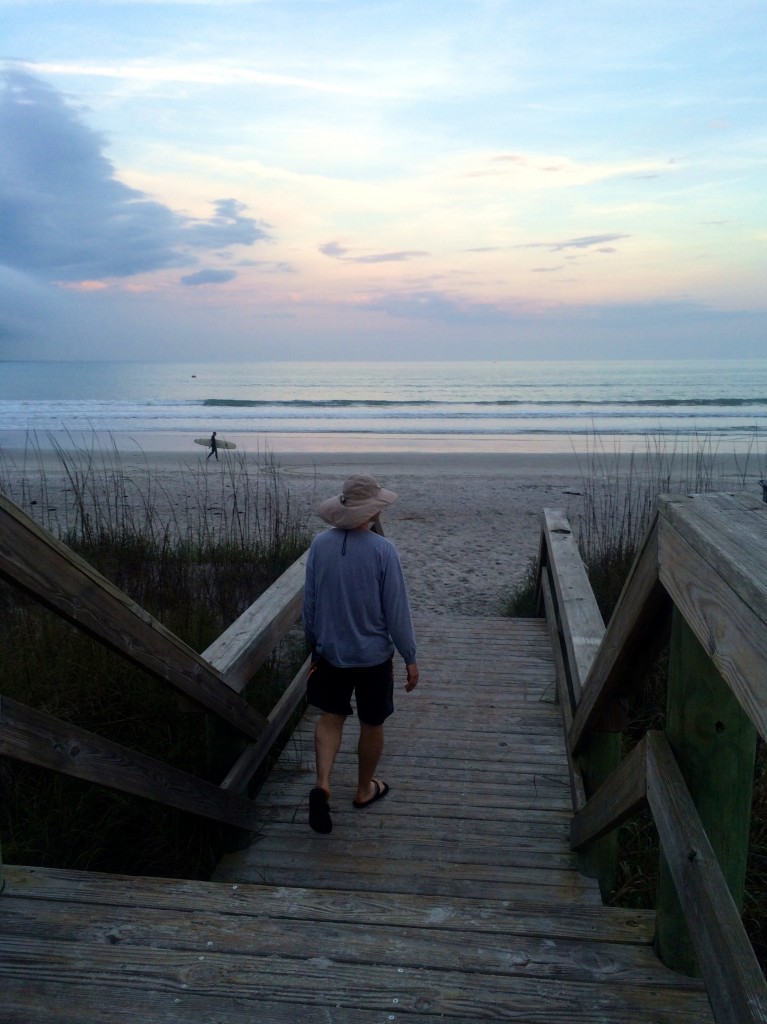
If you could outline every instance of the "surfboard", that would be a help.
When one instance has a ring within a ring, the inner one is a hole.
[[[217,437],[216,440],[217,448],[222,449],[236,449],[236,443]],[[194,440],[194,443],[209,448],[211,445],[209,436],[205,438],[198,438]]]

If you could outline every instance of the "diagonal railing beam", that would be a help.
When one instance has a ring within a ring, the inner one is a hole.
[[[644,676],[668,638],[671,604],[659,579],[658,554],[658,519],[656,515],[627,579],[593,662],[583,689],[582,698],[575,713],[569,740],[573,754],[577,755],[589,733],[599,727],[599,722],[609,704],[630,690],[633,683]]]
[[[254,827],[253,804],[245,797],[220,789],[215,785],[129,748],[3,696],[0,700],[0,754],[160,803],[183,811],[242,828]]]
[[[294,625],[300,615],[304,586],[306,553],[285,571],[255,602],[204,651],[202,657],[218,671],[231,689],[240,692],[269,657],[274,648],[290,627]]]
[[[35,599],[197,703],[253,739],[257,739],[266,727],[266,719],[227,686],[221,673],[82,559],[36,523],[4,495],[0,494],[0,575],[27,592]]]

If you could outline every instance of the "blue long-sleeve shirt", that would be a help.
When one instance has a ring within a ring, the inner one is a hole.
[[[407,665],[416,662],[416,643],[404,578],[398,553],[390,540],[368,530],[345,530],[334,528],[316,536],[308,553],[302,617],[307,640],[315,651],[336,667],[363,667],[381,664],[393,655],[395,647]]]

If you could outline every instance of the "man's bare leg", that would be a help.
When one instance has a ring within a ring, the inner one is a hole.
[[[329,797],[331,792],[330,781],[331,772],[341,743],[346,716],[323,712],[317,722],[315,729],[315,749],[317,780],[316,786],[323,789]]]
[[[376,795],[376,789],[373,778],[384,747],[384,725],[371,726],[361,722],[358,746],[358,788],[354,799],[359,803],[364,803]]]

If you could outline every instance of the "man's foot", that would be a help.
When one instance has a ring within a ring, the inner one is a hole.
[[[311,790],[309,797],[309,823],[311,828],[316,832],[324,834],[329,834],[332,830],[332,821],[330,814],[328,795],[321,787],[316,787]]]
[[[373,795],[369,798],[363,801],[353,800],[353,806],[358,809],[364,808],[384,797],[388,794],[390,787],[384,781],[373,780],[374,791]]]

